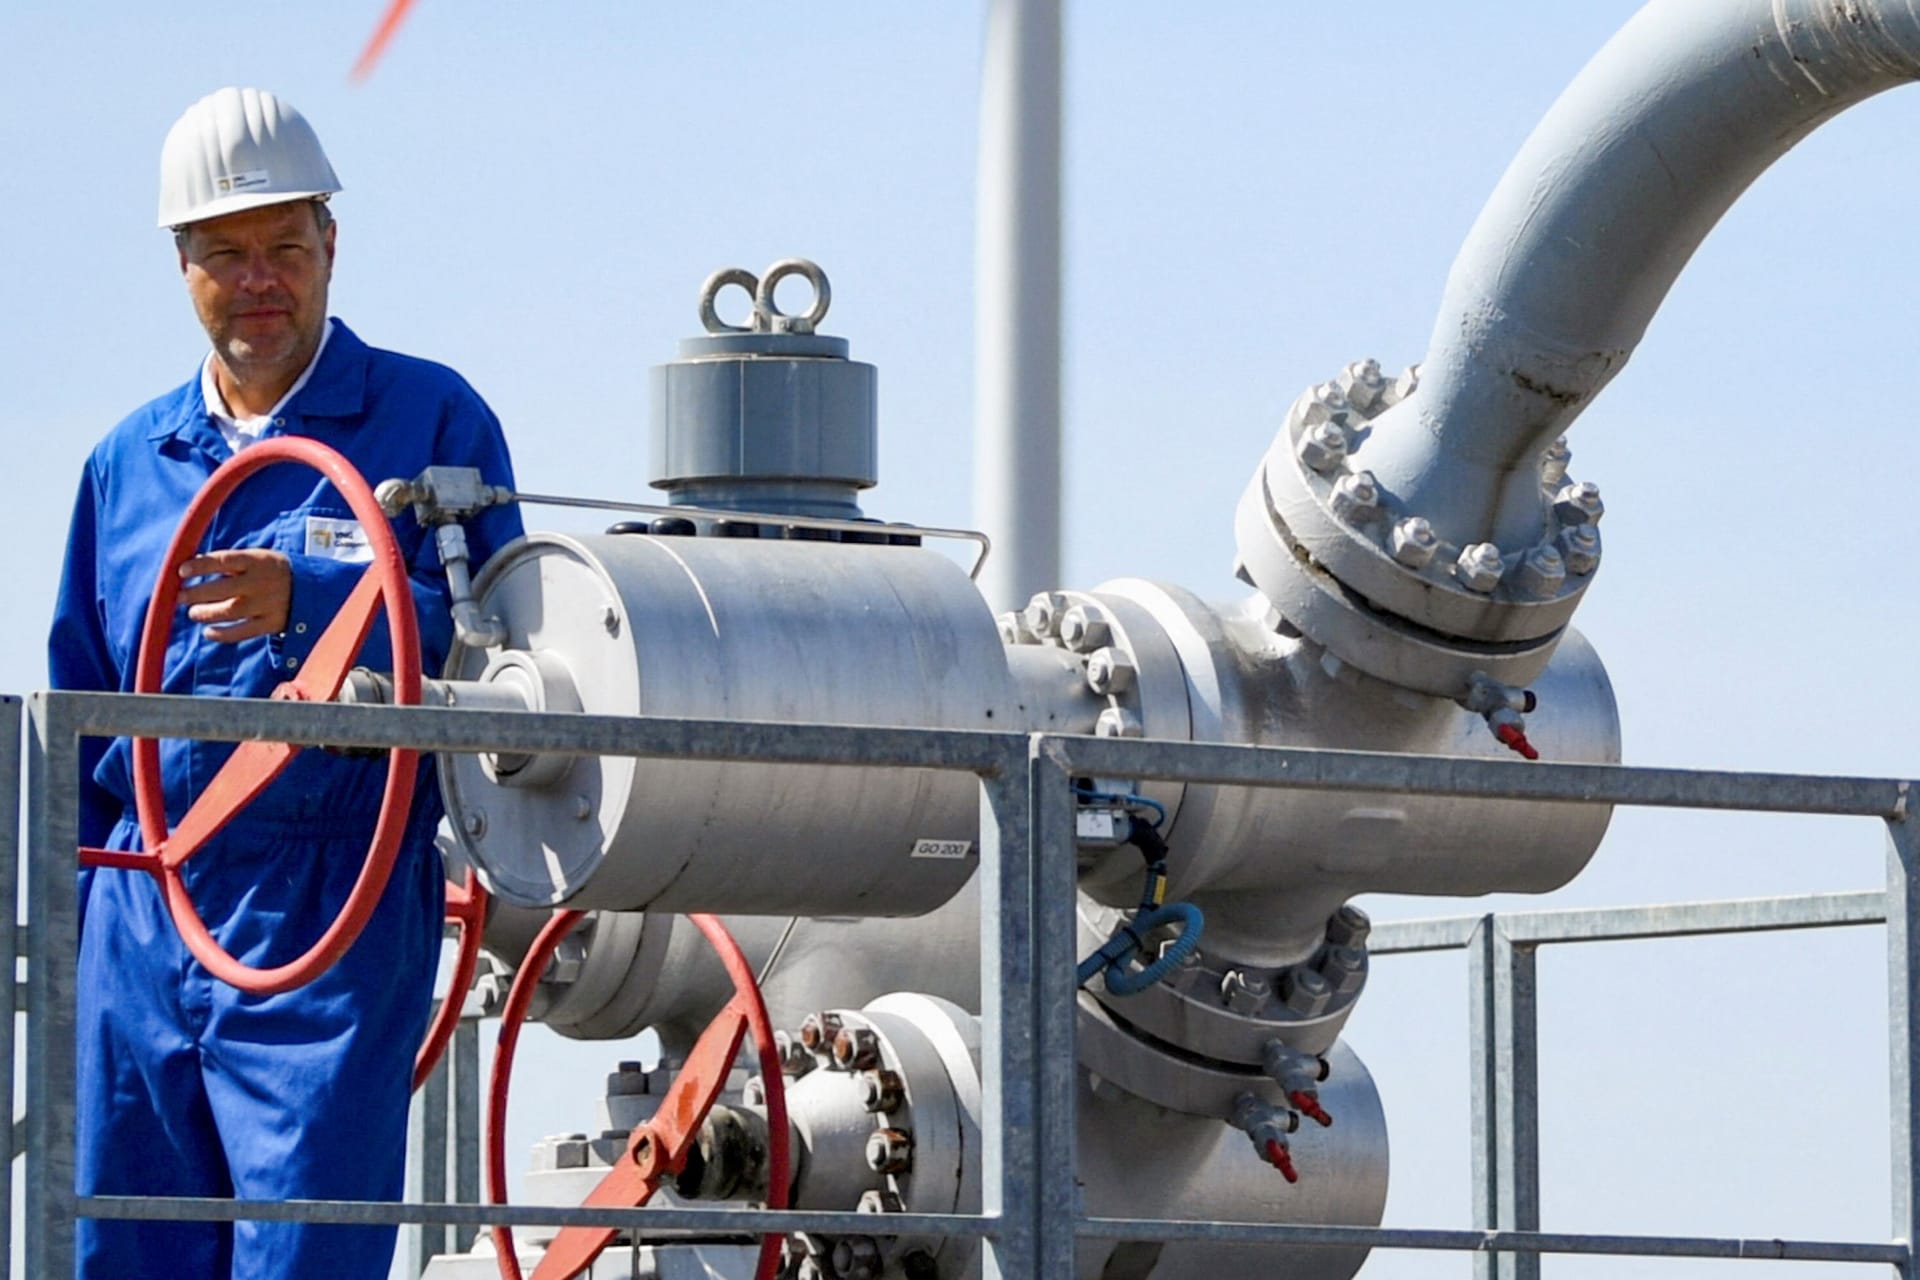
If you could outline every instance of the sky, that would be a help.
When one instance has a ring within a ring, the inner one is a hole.
[[[205,349],[154,214],[159,141],[181,109],[223,83],[273,88],[315,124],[343,181],[334,310],[369,341],[441,360],[464,372],[501,414],[527,491],[646,500],[646,372],[696,331],[695,292],[709,271],[808,255],[832,277],[831,331],[881,371],[881,481],[865,508],[882,518],[967,526],[971,516],[973,191],[983,13],[977,4],[777,6],[423,0],[368,84],[346,75],[384,0],[211,6],[12,0],[0,15],[0,242],[8,246],[1,436],[10,455],[11,628],[0,631],[0,691],[44,686],[44,639],[71,496],[86,450],[125,412],[192,376]],[[1637,6],[1629,1],[1336,4],[1070,4],[1066,37],[1064,586],[1137,575],[1233,599],[1231,511],[1295,394],[1362,356],[1396,369],[1420,358],[1453,252],[1508,160],[1565,83]],[[1912,428],[1920,92],[1869,101],[1813,136],[1753,185],[1684,272],[1631,363],[1572,430],[1573,474],[1604,489],[1606,560],[1576,620],[1605,661],[1617,691],[1629,764],[1912,777],[1920,691],[1911,671],[1920,438]],[[1545,1228],[1868,1240],[1887,1237],[1885,961],[1878,928],[1740,939],[1585,946],[1540,959]],[[1870,888],[1883,883],[1884,834],[1872,821],[1621,811],[1587,872],[1552,896],[1472,901],[1368,900],[1377,918]],[[1466,1226],[1469,1216],[1465,963],[1459,955],[1381,960],[1347,1036],[1378,1079],[1393,1137],[1392,1225]],[[625,1055],[621,1046],[559,1045],[531,1035],[516,1079],[555,1082],[516,1114],[513,1142],[590,1125],[563,1104]],[[1715,1276],[1749,1264],[1553,1260],[1550,1276]],[[1376,1254],[1366,1278],[1467,1276],[1468,1258]],[[1841,1266],[1771,1264],[1792,1276],[1842,1275]],[[559,512],[529,511],[530,527],[574,528]]]

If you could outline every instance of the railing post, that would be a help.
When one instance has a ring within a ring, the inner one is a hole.
[[[1920,940],[1914,931],[1920,923],[1920,824],[1910,812],[1888,822],[1888,843],[1886,911],[1888,956],[1888,1033],[1890,1052],[1890,1137],[1893,1238],[1909,1245],[1909,1258],[1900,1273],[1912,1280],[1920,1273],[1913,1262],[1912,1249],[1920,1240],[1920,1114],[1920,1078],[1913,1069],[1914,1036],[1920,1028]]]
[[[34,694],[29,709],[28,765],[29,791],[29,979],[26,1075],[27,1136],[34,1163],[25,1176],[25,1274],[49,1280],[74,1274],[76,1210],[76,1024],[78,920],[77,868],[78,740],[60,694]]]
[[[1010,748],[997,771],[981,779],[980,924],[981,929],[983,1213],[998,1219],[983,1247],[983,1280],[1038,1280],[1034,1211],[1037,1177],[1033,968],[1031,950],[1030,799],[1026,755]]]
[[[447,1164],[449,1058],[443,1056],[414,1098],[409,1117],[407,1183],[409,1201],[439,1203],[446,1200]],[[449,1230],[444,1224],[412,1223],[403,1233],[408,1251],[407,1273],[410,1278],[423,1275],[430,1259],[447,1252]],[[459,998],[460,993],[449,993],[447,999]]]
[[[14,1094],[15,1032],[17,1001],[15,974],[18,943],[19,837],[19,809],[22,778],[21,703],[17,697],[0,697],[0,957],[5,957],[5,971],[0,976],[0,1098],[6,1099],[4,1159],[0,1159],[0,1204],[10,1209],[0,1220],[0,1271],[9,1266],[12,1253],[12,1216],[13,1160],[17,1153],[12,1108]]]
[[[1036,1105],[1038,1246],[1036,1280],[1074,1276],[1079,1206],[1077,1168],[1077,1057],[1075,1045],[1078,848],[1070,770],[1048,739],[1037,735],[1032,741],[1031,778],[1034,958],[1036,998],[1034,1037],[1037,1081]]]
[[[1534,946],[1515,944],[1496,915],[1484,916],[1468,946],[1471,998],[1472,1103],[1474,1224],[1485,1229],[1534,1231],[1539,1229],[1536,992]],[[1539,1280],[1540,1256],[1530,1253],[1476,1254],[1475,1280]]]
[[[478,1016],[465,1016],[457,1024],[450,1052],[453,1076],[454,1110],[454,1158],[453,1173],[455,1201],[462,1204],[478,1204],[481,1196],[480,1053],[480,1025]],[[449,1227],[451,1251],[464,1252],[470,1248],[478,1232],[475,1228]]]

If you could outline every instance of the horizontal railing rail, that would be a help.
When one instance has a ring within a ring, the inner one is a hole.
[[[35,694],[28,707],[29,930],[0,942],[28,955],[26,1263],[29,1276],[71,1275],[76,1218],[279,1219],[365,1223],[645,1226],[743,1235],[763,1230],[872,1233],[871,1215],[739,1209],[597,1209],[418,1202],[247,1202],[187,1198],[77,1197],[73,1177],[73,1049],[77,923],[73,868],[79,742],[87,736],[140,735],[470,752],[483,750],[929,768],[975,773],[982,785],[981,874],[984,1202],[979,1215],[888,1214],[888,1231],[983,1236],[988,1280],[1070,1275],[1078,1238],[1205,1241],[1474,1252],[1484,1275],[1530,1278],[1542,1253],[1831,1261],[1913,1268],[1916,1094],[1909,1044],[1920,983],[1909,926],[1920,897],[1920,854],[1905,780],[1535,763],[1008,733],[358,706],[109,694]],[[1390,922],[1375,927],[1370,948],[1379,955],[1465,949],[1475,969],[1475,1230],[1439,1230],[1087,1218],[1074,1198],[1076,847],[1072,779],[1088,775],[1252,786],[1867,817],[1885,823],[1890,846],[1888,891]],[[1889,1241],[1854,1243],[1540,1232],[1532,961],[1540,945],[1885,923],[1888,935],[1895,1221]],[[19,700],[3,699],[13,751],[0,750],[0,773],[20,795]],[[19,850],[8,823],[0,837],[0,891],[18,892]],[[0,1073],[10,1073],[13,1053],[0,1050]]]

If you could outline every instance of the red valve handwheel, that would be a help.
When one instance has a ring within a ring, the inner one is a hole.
[[[294,990],[318,977],[347,951],[372,916],[391,872],[410,809],[419,752],[402,747],[391,750],[381,807],[365,864],[338,916],[308,950],[293,961],[268,969],[240,963],[215,940],[188,896],[179,867],[281,773],[301,748],[288,742],[241,742],[172,832],[168,833],[157,739],[132,740],[135,802],[147,854],[83,859],[98,865],[138,866],[156,876],[183,943],[213,976],[254,995]],[[220,466],[194,498],[168,548],[143,627],[135,674],[135,692],[160,693],[168,636],[181,587],[177,568],[194,555],[219,506],[245,479],[271,465],[297,461],[323,474],[345,499],[368,537],[374,559],[340,610],[315,643],[299,674],[273,691],[273,699],[324,702],[335,697],[383,602],[390,630],[395,704],[418,705],[421,694],[420,646],[406,563],[385,515],[364,479],[343,456],[314,440],[300,437],[272,437],[255,443]]]
[[[418,1091],[436,1068],[458,1024],[477,964],[489,897],[472,869],[468,867],[461,885],[449,887],[446,897],[445,919],[456,926],[458,937],[456,956],[446,995],[417,1054],[412,1083],[413,1090]]]
[[[589,1207],[640,1207],[650,1199],[659,1183],[679,1173],[708,1113],[724,1089],[738,1048],[750,1032],[756,1044],[764,1084],[768,1127],[768,1208],[786,1209],[791,1160],[781,1059],[755,974],[734,939],[715,916],[695,914],[686,918],[701,930],[723,962],[737,994],[702,1033],[652,1119],[632,1131],[626,1150],[584,1202]],[[523,961],[504,1006],[488,1102],[486,1191],[491,1204],[505,1203],[505,1116],[518,1032],[546,964],[563,937],[584,917],[580,911],[559,911],[542,930]],[[582,1275],[618,1233],[614,1228],[568,1226],[562,1229],[548,1247],[532,1280],[554,1280]],[[496,1226],[492,1230],[502,1280],[523,1280],[510,1227]],[[754,1280],[771,1280],[779,1272],[781,1235],[763,1235]]]

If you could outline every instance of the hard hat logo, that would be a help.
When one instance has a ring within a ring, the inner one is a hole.
[[[298,111],[269,92],[247,88],[223,88],[193,104],[170,129],[161,152],[158,226],[173,228],[271,204],[324,198],[342,188],[313,128]]]
[[[271,186],[270,170],[260,169],[239,174],[219,177],[216,181],[216,190],[222,194],[266,188]]]

